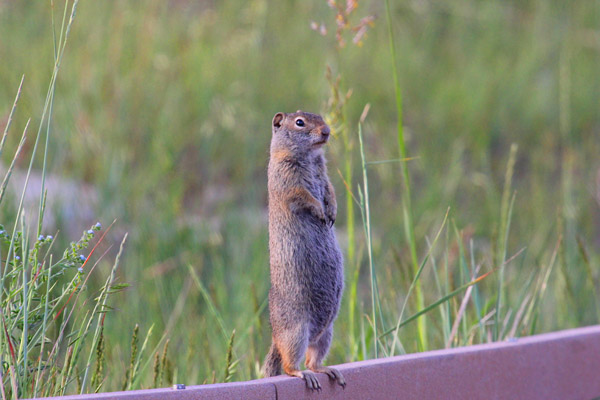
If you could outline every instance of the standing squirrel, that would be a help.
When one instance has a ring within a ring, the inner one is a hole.
[[[286,374],[304,379],[308,388],[312,390],[320,390],[321,386],[313,372],[325,373],[343,387],[347,384],[339,370],[321,365],[331,344],[334,321],[338,312],[343,289],[343,260],[333,227],[337,211],[334,189],[329,179],[322,147],[328,141],[330,130],[320,115],[299,111],[295,113],[277,113],[272,120],[272,136],[268,172],[269,214],[269,237],[271,288],[269,294],[270,321],[272,328],[272,343],[263,368],[265,376],[280,375],[282,366]],[[306,367],[310,370],[300,371],[299,365],[304,354]]]

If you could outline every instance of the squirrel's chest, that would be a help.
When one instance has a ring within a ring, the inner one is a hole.
[[[307,177],[303,183],[303,186],[318,200],[319,200],[322,204],[325,196],[325,188],[321,178],[315,173],[313,176]]]

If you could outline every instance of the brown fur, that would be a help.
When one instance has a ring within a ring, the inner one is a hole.
[[[343,260],[335,235],[334,225],[337,209],[334,188],[329,180],[322,146],[328,141],[330,129],[319,115],[299,111],[291,114],[277,113],[273,119],[273,132],[268,173],[269,208],[269,238],[271,281],[269,304],[273,340],[263,368],[265,376],[279,375],[282,370],[289,375],[303,378],[310,389],[320,389],[320,384],[312,372],[299,370],[302,357],[306,358],[305,366],[311,371],[324,373],[345,387],[344,377],[337,370],[321,365],[331,343],[333,324],[338,312],[343,288]],[[299,118],[304,123],[298,124]]]

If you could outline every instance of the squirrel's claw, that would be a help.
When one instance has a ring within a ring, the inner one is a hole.
[[[327,224],[330,228],[331,227],[334,225],[336,218],[335,214],[330,211],[331,210],[326,210]]]
[[[333,226],[336,220],[336,211],[334,208],[330,207],[325,209],[325,213],[327,217],[329,224],[328,224],[330,227]]]

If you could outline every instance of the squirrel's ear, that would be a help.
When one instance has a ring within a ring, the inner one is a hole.
[[[282,127],[281,126],[282,122],[285,116],[285,114],[280,112],[276,114],[275,115],[272,122],[272,126],[276,128]]]

